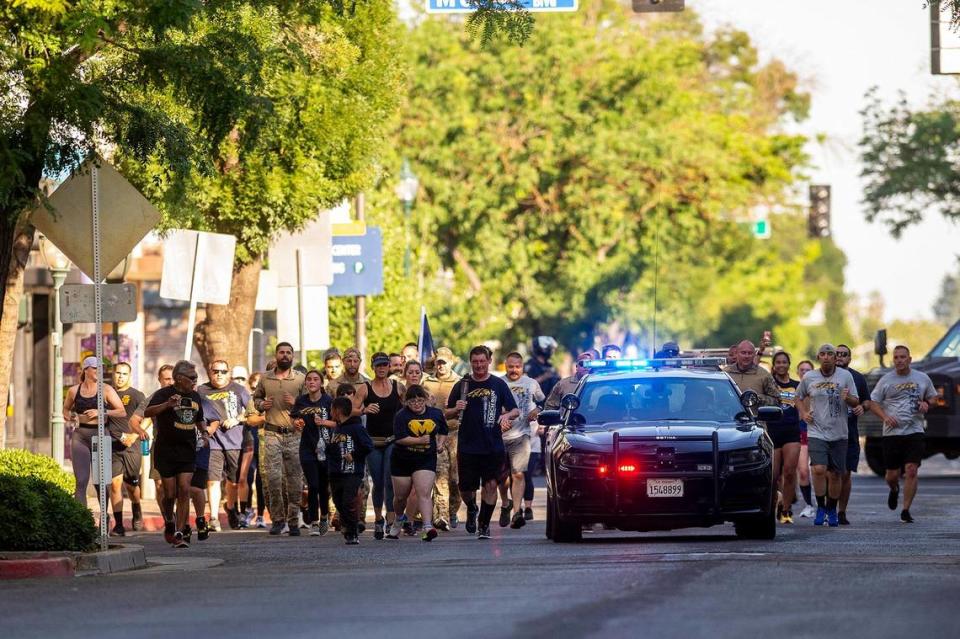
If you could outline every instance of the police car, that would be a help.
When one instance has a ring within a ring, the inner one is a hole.
[[[759,399],[753,390],[742,393],[722,369],[724,358],[672,358],[639,360],[599,360],[586,363],[590,370],[574,392],[561,398],[561,409],[541,412],[538,423],[551,427],[547,460],[547,537],[559,543],[580,541],[582,526],[597,523],[629,532],[712,526],[732,522],[740,538],[774,539],[776,495],[772,470],[773,446],[758,421],[775,422],[783,417],[780,407],[758,407]]]

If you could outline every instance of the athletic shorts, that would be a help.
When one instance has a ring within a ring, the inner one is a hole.
[[[216,449],[210,451],[209,474],[209,481],[217,482],[225,479],[230,482],[237,483],[239,477],[240,455],[240,449],[226,450],[220,450]]]
[[[826,466],[828,471],[842,473],[846,473],[846,465],[848,441],[844,440],[829,441],[811,437],[808,440],[809,457],[811,465],[818,466]]]
[[[257,442],[257,428],[247,426],[243,426],[242,450],[247,451],[253,451]]]
[[[437,463],[436,455],[421,455],[397,454],[397,447],[394,447],[390,462],[390,470],[391,476],[398,477],[412,477],[413,473],[419,471],[428,471],[436,473]]]
[[[138,486],[140,483],[140,477],[143,457],[139,440],[132,445],[123,450],[112,453],[112,476],[115,477],[122,475],[125,483],[132,486]]]
[[[530,445],[530,437],[524,436],[519,438],[511,440],[504,440],[505,456],[506,456],[505,463],[512,473],[522,473],[527,471],[531,452]]]
[[[191,481],[191,487],[203,490],[205,490],[209,481],[209,474],[207,469],[195,468]]]
[[[509,470],[505,462],[505,453],[499,453],[483,454],[479,455],[460,452],[458,455],[459,487],[461,491],[475,491],[479,489],[482,483],[493,481],[500,483],[506,479]]]
[[[846,471],[854,473],[858,472],[859,463],[861,451],[859,437],[848,440],[848,444],[846,462]]]
[[[781,449],[785,444],[794,443],[801,443],[801,438],[802,434],[798,425],[792,425],[770,424],[767,429],[768,434],[773,442],[775,449]]]
[[[160,473],[160,477],[165,478],[175,477],[182,473],[191,473],[195,471],[197,467],[193,460],[187,461],[183,461],[176,459],[166,459],[162,456],[158,456],[154,455],[153,462],[158,473]]]
[[[898,470],[907,464],[921,465],[925,450],[924,433],[913,433],[907,435],[882,437],[882,443],[885,466],[887,470]]]

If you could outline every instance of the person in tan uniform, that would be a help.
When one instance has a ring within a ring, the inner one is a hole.
[[[780,390],[770,372],[756,364],[757,350],[752,342],[745,340],[737,344],[736,362],[722,368],[737,385],[741,392],[752,390],[756,392],[760,399],[760,405],[771,406],[780,406]]]
[[[285,521],[288,526],[288,535],[299,536],[298,516],[303,480],[299,457],[301,429],[289,416],[296,398],[304,392],[305,376],[292,368],[293,360],[293,348],[288,342],[279,342],[275,350],[275,368],[264,373],[254,395],[254,404],[257,411],[263,414],[264,420],[260,442],[259,467],[266,485],[267,502],[272,522],[270,535],[280,535]]]
[[[560,402],[565,395],[574,392],[579,384],[581,379],[587,374],[588,369],[582,365],[583,363],[597,358],[595,357],[596,351],[591,349],[582,353],[577,357],[575,374],[562,379],[554,386],[544,405],[545,410],[556,410],[560,408]]]
[[[436,476],[434,494],[434,525],[440,530],[445,531],[458,526],[458,514],[461,504],[458,480],[457,451],[457,432],[460,424],[457,418],[447,420],[449,435],[446,439],[445,445],[438,450]],[[436,352],[434,373],[426,377],[422,385],[431,396],[431,405],[442,408],[446,406],[450,394],[454,386],[461,378],[453,371],[454,355],[448,347],[439,347]]]

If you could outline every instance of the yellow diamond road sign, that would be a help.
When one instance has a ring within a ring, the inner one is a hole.
[[[81,270],[92,279],[94,272],[94,261],[92,219],[92,206],[93,198],[91,172],[91,162],[97,162],[99,187],[100,243],[100,269],[103,276],[111,272],[160,220],[160,212],[111,165],[101,158],[97,157],[86,162],[50,196],[48,201],[52,212],[42,205],[33,209],[31,220],[34,226],[48,238]]]

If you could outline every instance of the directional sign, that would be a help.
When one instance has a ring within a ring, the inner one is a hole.
[[[756,220],[751,223],[751,231],[754,236],[759,239],[769,239],[771,236],[771,228],[769,220],[765,219],[759,219],[761,220]]]
[[[578,10],[578,0],[520,0],[519,5],[528,12],[570,12]],[[476,5],[470,0],[427,0],[426,7],[426,13],[449,14],[476,12]],[[505,5],[504,9],[509,10],[513,8]]]
[[[379,295],[384,291],[383,272],[383,252],[381,230],[377,227],[368,227],[365,236],[334,236],[332,249],[333,255],[333,283],[329,289],[329,296]]]
[[[59,289],[62,323],[96,322],[95,306],[95,293],[93,284],[65,284]],[[137,320],[136,287],[131,283],[101,285],[102,307],[102,322],[128,322]]]

